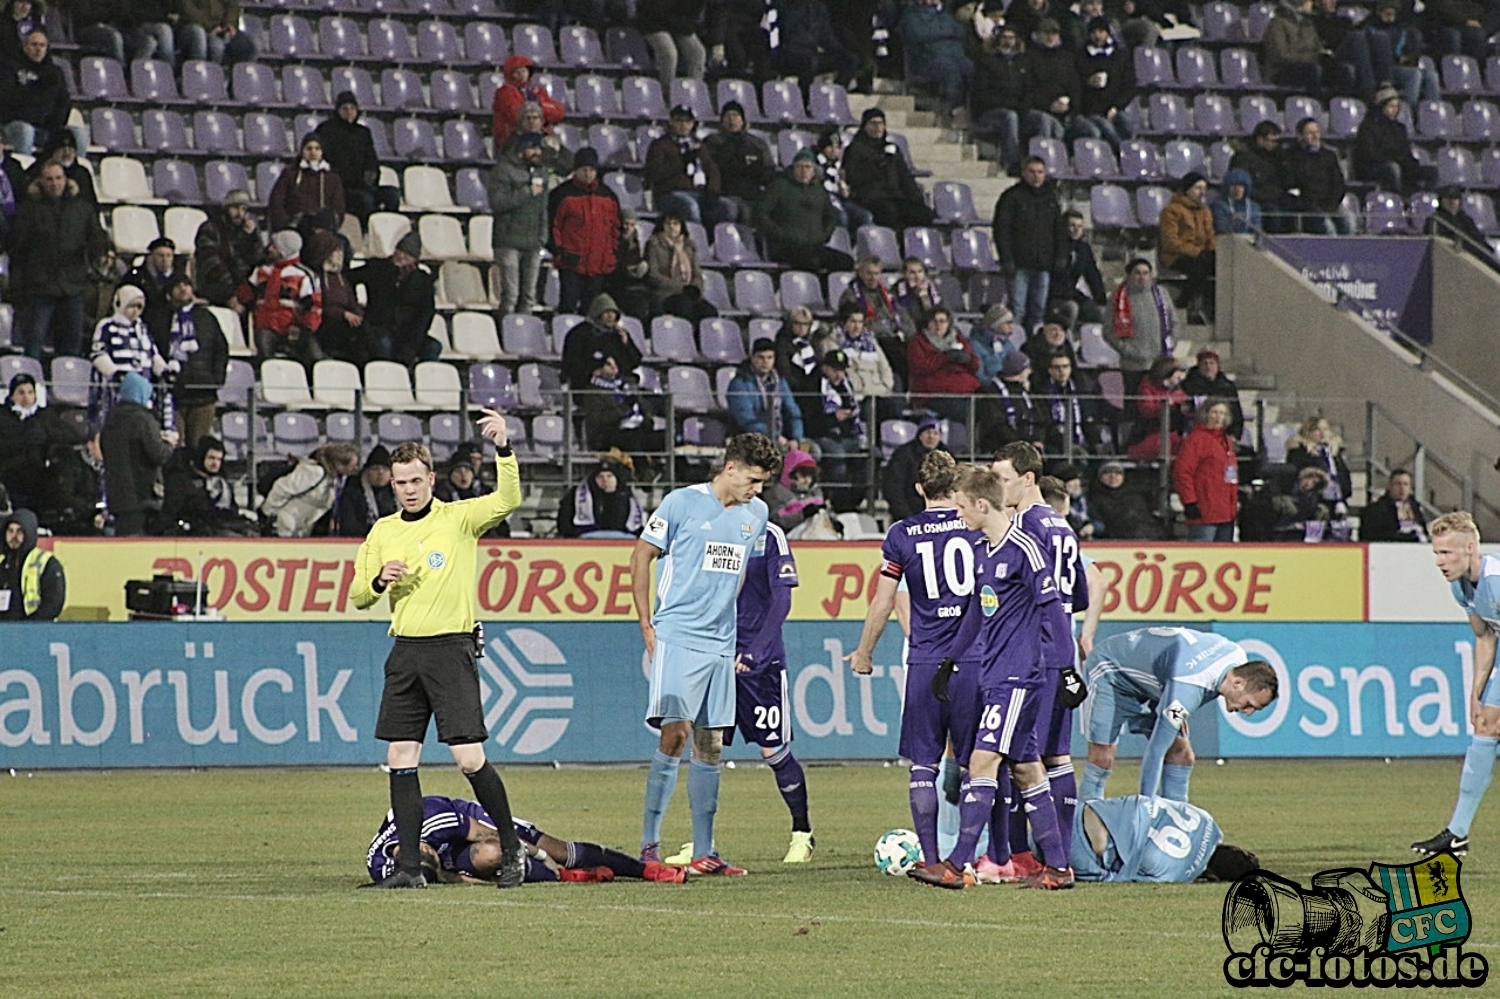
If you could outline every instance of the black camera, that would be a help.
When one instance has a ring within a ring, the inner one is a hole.
[[[1329,955],[1380,951],[1385,944],[1390,918],[1385,891],[1376,886],[1363,869],[1336,869],[1315,874],[1311,890],[1266,871],[1258,871],[1237,880],[1226,896],[1223,913],[1223,939],[1233,953],[1244,954],[1263,942],[1276,952],[1305,952],[1320,946]]]

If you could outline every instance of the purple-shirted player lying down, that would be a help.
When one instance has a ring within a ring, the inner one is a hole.
[[[424,873],[430,883],[493,884],[502,856],[497,829],[488,813],[475,802],[432,795],[423,798],[424,815],[421,837]],[[610,881],[618,877],[677,883],[685,881],[685,869],[651,861],[644,862],[623,853],[593,843],[559,840],[518,816],[513,821],[516,832],[528,849],[525,882],[562,881]],[[396,869],[397,843],[394,819],[388,811],[367,852],[367,869],[373,885]]]

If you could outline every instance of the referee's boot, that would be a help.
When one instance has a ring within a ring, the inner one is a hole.
[[[497,872],[495,882],[498,888],[503,889],[515,888],[521,886],[524,881],[526,869],[528,853],[525,842],[518,844],[517,850],[505,858]]]
[[[397,870],[378,881],[360,885],[359,888],[392,889],[425,889],[428,883],[421,870],[409,871],[399,868]]]

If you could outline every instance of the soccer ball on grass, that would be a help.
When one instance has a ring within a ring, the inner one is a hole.
[[[905,829],[897,829],[886,832],[878,839],[874,849],[874,858],[877,867],[882,873],[893,876],[903,876],[923,860],[920,844],[915,833]]]

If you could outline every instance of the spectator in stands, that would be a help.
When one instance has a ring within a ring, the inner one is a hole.
[[[1119,540],[1152,540],[1160,537],[1159,524],[1148,497],[1142,491],[1125,487],[1125,468],[1119,461],[1108,461],[1100,466],[1096,482],[1089,491],[1089,504],[1095,527],[1094,537],[1098,539]]]
[[[974,396],[982,386],[978,377],[979,359],[954,322],[950,310],[940,305],[923,316],[922,331],[909,342],[909,389],[914,407],[927,409],[950,421],[968,423],[971,405],[962,396]]]
[[[816,141],[815,176],[821,175],[823,187],[838,216],[838,224],[847,231],[851,243],[857,238],[859,227],[873,223],[873,214],[867,209],[851,201],[849,187],[843,177],[841,161],[843,145],[841,133],[837,128],[830,128],[821,133]]]
[[[32,178],[30,174],[12,154],[11,148],[0,129],[0,246],[7,245],[19,207]],[[40,168],[34,161],[32,165],[39,174]],[[4,73],[4,66],[0,63],[0,74]]]
[[[1328,421],[1316,415],[1303,421],[1298,433],[1287,441],[1287,462],[1298,469],[1313,467],[1320,469],[1329,477],[1322,497],[1332,504],[1344,504],[1352,498],[1352,479],[1343,451],[1341,439],[1331,431]]]
[[[1127,404],[1127,410],[1133,410],[1136,419],[1126,451],[1130,457],[1139,460],[1149,460],[1162,454],[1162,413],[1167,412],[1168,455],[1178,450],[1182,434],[1187,431],[1193,410],[1189,395],[1181,388],[1184,372],[1172,356],[1157,357],[1139,384],[1136,398]]]
[[[259,531],[254,515],[240,509],[236,502],[233,489],[222,473],[225,452],[223,442],[206,434],[197,444],[186,444],[175,453],[164,473],[164,493],[162,510],[157,518],[157,533],[171,535],[210,536],[259,536]]]
[[[24,174],[28,182],[37,178],[47,162],[56,162],[62,165],[68,179],[78,185],[79,195],[90,204],[97,205],[97,198],[92,172],[79,161],[76,136],[72,130],[65,128],[54,133],[42,148],[37,158]],[[24,190],[24,184],[14,190]]]
[[[108,56],[127,68],[134,60],[152,58],[164,61],[176,68],[176,55],[171,21],[174,13],[172,0],[71,0],[67,5],[71,12],[74,39],[85,53]]]
[[[1081,0],[1075,9],[1070,8],[1064,11],[1061,20],[1065,45],[1071,51],[1083,53],[1089,44],[1090,26],[1096,19],[1104,19],[1105,29],[1121,49],[1128,51],[1118,28],[1105,13],[1103,0]]]
[[[1296,477],[1290,495],[1276,497],[1272,504],[1278,515],[1274,527],[1274,541],[1316,543],[1332,540],[1331,529],[1335,516],[1341,522],[1345,520],[1342,510],[1336,513],[1334,508],[1322,499],[1329,482],[1329,476],[1320,469],[1309,467],[1301,470]]]
[[[1381,78],[1376,77],[1371,57],[1368,36],[1356,27],[1354,20],[1339,11],[1338,0],[1316,0],[1311,17],[1323,46],[1322,64],[1332,91],[1342,93],[1351,90],[1360,94],[1372,94]]]
[[[114,314],[99,323],[94,331],[89,354],[92,367],[89,406],[89,425],[96,430],[103,425],[114,399],[113,388],[131,371],[149,379],[159,377],[173,369],[167,359],[158,349],[141,317],[145,304],[144,292],[136,285],[121,285],[113,299]]]
[[[622,371],[614,356],[605,354],[582,391],[575,394],[582,413],[586,438],[590,447],[597,449],[615,449],[640,456],[649,466],[665,451],[665,433],[654,428],[654,408],[640,392],[638,382],[632,374]]]
[[[573,168],[573,154],[563,147],[561,141],[553,131],[545,125],[544,115],[541,106],[533,101],[522,104],[519,113],[519,122],[502,149],[509,151],[522,133],[538,133],[542,135],[543,148],[542,165],[551,172],[560,176],[570,174]]]
[[[1048,310],[1060,312],[1066,317],[1066,324],[1069,329],[1076,329],[1079,323],[1098,323],[1102,321],[1103,310],[1109,299],[1093,248],[1086,237],[1086,225],[1081,213],[1071,209],[1063,213],[1067,234],[1066,248],[1067,264],[1052,275],[1048,292]]]
[[[801,410],[792,395],[790,385],[776,372],[776,345],[770,338],[760,338],[753,343],[750,358],[741,364],[726,390],[728,409],[735,433],[759,433],[771,438],[784,448],[791,446],[805,436]]]
[[[925,508],[925,500],[916,490],[922,459],[933,450],[949,451],[942,439],[942,425],[938,416],[929,414],[920,420],[916,437],[895,449],[882,472],[882,492],[887,502],[892,523],[914,515]]]
[[[38,394],[36,379],[30,373],[22,371],[12,377],[5,405],[0,408],[0,483],[12,502],[18,505],[36,504],[42,500],[45,486],[47,454],[53,438],[58,436],[50,411]]]
[[[775,338],[777,356],[776,367],[778,372],[788,384],[804,416],[804,425],[808,424],[815,413],[821,412],[821,386],[820,353],[813,343],[827,333],[818,329],[811,310],[804,306],[796,306],[789,310]]]
[[[492,125],[495,151],[503,150],[510,136],[520,123],[520,110],[528,102],[537,104],[541,109],[544,127],[555,126],[564,120],[567,112],[533,76],[534,64],[530,58],[522,55],[513,55],[507,58],[503,66],[504,84],[495,91],[492,107]]]
[[[38,525],[36,514],[28,509],[17,509],[4,519],[4,548],[0,558],[0,594],[4,595],[0,621],[50,622],[56,620],[66,601],[66,578],[63,563],[48,550],[37,547]]]
[[[657,211],[677,213],[689,221],[702,224],[711,230],[720,222],[736,221],[739,209],[721,196],[723,188],[717,163],[705,151],[696,134],[697,123],[693,111],[685,105],[678,105],[671,110],[667,133],[651,143],[646,150],[643,182],[652,191]]]
[[[172,386],[176,426],[185,447],[196,448],[199,441],[212,431],[219,391],[225,382],[229,357],[227,340],[214,314],[197,300],[192,278],[181,272],[173,280],[169,300],[170,312],[167,331],[167,359],[180,365]]]
[[[161,235],[149,243],[144,261],[127,273],[122,283],[136,285],[145,293],[145,307],[141,317],[161,353],[165,356],[168,352],[174,308],[171,299],[172,288],[178,279],[186,277],[186,272],[178,265],[175,244],[170,238]]]
[[[1489,52],[1489,38],[1500,29],[1500,8],[1483,0],[1432,0],[1427,6],[1429,16],[1436,29],[1436,47],[1441,54],[1462,54],[1470,56],[1483,65]]]
[[[258,53],[255,41],[249,34],[240,30],[241,4],[238,0],[177,0],[178,22],[176,32],[177,46],[184,60],[207,60],[226,65],[254,61]]]
[[[392,472],[389,451],[383,446],[377,445],[370,450],[358,479],[346,481],[342,489],[338,489],[333,522],[336,528],[333,533],[341,537],[365,537],[378,519],[396,512],[397,502],[391,482]]]
[[[1357,130],[1352,152],[1352,163],[1356,179],[1375,184],[1382,189],[1408,196],[1418,189],[1429,190],[1436,182],[1436,168],[1421,164],[1415,157],[1412,142],[1405,125],[1398,119],[1402,109],[1401,97],[1394,87],[1384,86],[1376,94],[1373,103]]]
[[[1015,332],[1014,315],[1005,305],[997,305],[990,308],[982,320],[971,328],[969,335],[969,343],[979,361],[979,368],[976,374],[982,386],[989,387],[995,378],[1000,377],[1005,358],[1019,351],[1012,341]]]
[[[932,281],[922,260],[916,257],[906,257],[902,263],[902,276],[890,287],[890,294],[897,310],[898,321],[904,337],[908,340],[917,332],[922,318],[931,310],[943,304],[938,286]]]
[[[862,113],[860,130],[849,143],[844,152],[844,177],[849,186],[852,200],[868,209],[877,224],[898,229],[911,225],[926,226],[933,224],[935,215],[925,202],[924,197],[899,146],[887,136],[885,114],[879,107],[870,107]]]
[[[379,186],[380,164],[370,129],[359,121],[361,111],[353,91],[343,91],[336,96],[335,114],[321,123],[308,137],[318,141],[323,159],[339,179],[344,205],[364,225],[372,211],[394,212],[400,208],[400,192],[395,186]]]
[[[334,213],[334,228],[341,224],[346,207],[341,178],[324,155],[323,145],[316,131],[304,137],[301,144],[299,161],[294,167],[283,171],[270,191],[267,214],[269,224],[273,230],[292,228],[302,229],[305,218],[326,209]]]
[[[1045,379],[1038,393],[1047,412],[1048,421],[1045,453],[1053,454],[1065,453],[1070,449],[1084,453],[1099,452],[1104,444],[1099,402],[1095,397],[1098,392],[1097,386],[1074,370],[1074,363],[1069,350],[1058,348],[1048,360]]]
[[[121,379],[118,399],[111,408],[100,435],[103,460],[108,483],[107,504],[117,537],[145,534],[147,515],[160,509],[160,473],[180,439],[175,431],[162,429],[151,409],[152,384],[136,371],[130,371]]]
[[[1271,121],[1261,121],[1255,127],[1251,135],[1240,143],[1229,164],[1230,170],[1242,170],[1250,175],[1250,187],[1262,209],[1265,231],[1276,233],[1292,231],[1294,222],[1284,214],[1292,208],[1292,200],[1286,191],[1284,157],[1281,145],[1282,131],[1279,125]]]
[[[991,407],[991,418],[981,421],[979,439],[981,449],[996,450],[1013,441],[1026,441],[1033,444],[1040,450],[1044,448],[1047,431],[1047,411],[1031,391],[1032,369],[1030,358],[1022,351],[1013,351],[1005,355],[999,372],[985,384],[986,389],[995,392],[998,398],[995,406]]]
[[[302,238],[295,230],[281,230],[272,235],[266,261],[255,269],[236,294],[243,307],[251,307],[257,352],[261,357],[292,356],[309,366],[323,354],[315,339],[322,313],[321,293],[316,276],[301,260]]]
[[[1187,437],[1172,464],[1171,474],[1174,486],[1183,504],[1189,541],[1231,543],[1238,510],[1238,465],[1235,445],[1226,432],[1229,416],[1228,404],[1214,399],[1199,410],[1195,427]]]
[[[616,249],[614,270],[606,278],[603,292],[614,298],[624,314],[649,322],[652,315],[651,290],[646,281],[648,265],[638,226],[639,216],[635,209],[621,206],[619,210],[619,236]]]
[[[586,478],[562,496],[557,518],[558,537],[593,539],[631,539],[639,536],[645,524],[645,514],[643,504],[630,486],[632,470],[629,457],[618,452],[602,457],[599,466]]]
[[[103,465],[98,433],[85,433],[77,434],[64,434],[50,449],[47,456],[46,485],[39,509],[39,516],[57,535],[96,535],[102,532],[106,524],[102,491]]]
[[[1131,131],[1122,113],[1125,107],[1135,96],[1136,84],[1132,57],[1126,49],[1114,39],[1108,19],[1099,15],[1087,23],[1088,36],[1079,57],[1078,73],[1083,83],[1078,121],[1080,132],[1087,126],[1095,133],[1094,137],[1106,139],[1118,154],[1121,141],[1131,138]]]
[[[1205,204],[1208,183],[1201,173],[1191,172],[1180,181],[1178,190],[1161,212],[1158,257],[1163,267],[1181,271],[1187,277],[1179,304],[1186,310],[1189,322],[1208,323],[1214,314],[1214,285],[1216,262],[1216,240],[1212,213]]]
[[[430,271],[419,265],[422,249],[419,235],[413,230],[401,238],[390,257],[373,259],[350,273],[350,281],[366,288],[365,326],[374,357],[409,365],[439,359],[442,344],[429,335],[435,313],[435,280]]]
[[[1114,292],[1111,311],[1111,321],[1104,329],[1105,340],[1119,353],[1126,395],[1134,395],[1144,374],[1157,358],[1171,356],[1174,345],[1175,317],[1164,289],[1155,282],[1150,262],[1143,258],[1135,258],[1127,264],[1125,278]]]
[[[30,155],[66,127],[72,104],[63,72],[48,55],[49,39],[44,31],[36,29],[27,36],[23,48],[23,61],[17,65],[0,67],[0,124],[6,143],[19,154]]]
[[[1281,0],[1262,40],[1264,63],[1268,81],[1278,86],[1289,87],[1301,92],[1319,94],[1324,93],[1325,75],[1323,61],[1325,46],[1312,16],[1313,0]]]
[[[1426,543],[1430,540],[1427,533],[1427,521],[1420,502],[1413,496],[1413,479],[1410,472],[1402,468],[1391,470],[1385,492],[1366,506],[1361,516],[1360,537],[1361,542],[1409,542]]]
[[[1456,185],[1446,185],[1438,190],[1438,207],[1427,219],[1424,225],[1424,234],[1441,236],[1459,241],[1465,250],[1489,256],[1493,253],[1475,221],[1462,207],[1463,195],[1462,189]]]
[[[365,308],[360,302],[346,262],[343,246],[334,234],[320,230],[312,236],[303,255],[304,265],[318,275],[322,301],[322,318],[317,337],[320,348],[327,357],[348,362],[362,368],[372,357],[372,346],[365,323]]]
[[[975,60],[977,69],[980,61],[978,55],[990,53],[998,46],[998,33],[1006,25],[1006,0],[983,0],[974,10],[970,23],[973,34],[968,51]]]
[[[967,104],[974,65],[964,50],[965,29],[958,19],[944,7],[944,0],[914,0],[906,8],[897,26],[904,46],[910,75],[937,84],[943,109],[948,112],[953,127],[960,129],[967,127]]]
[[[765,80],[771,73],[768,33],[764,25],[775,7],[769,7],[761,0],[708,0],[707,7],[706,41],[709,46],[709,62],[728,76],[759,81]]]
[[[652,50],[662,91],[668,92],[672,80],[679,77],[697,80],[704,79],[707,53],[698,33],[699,24],[704,12],[704,4],[698,0],[639,0],[636,11],[636,26]]]
[[[1189,395],[1195,408],[1200,410],[1209,400],[1222,401],[1228,405],[1230,414],[1226,429],[1230,437],[1236,441],[1240,439],[1244,425],[1244,418],[1236,384],[1222,371],[1220,355],[1212,349],[1206,348],[1197,353],[1195,366],[1187,372],[1182,383],[1183,390]]]
[[[771,68],[777,76],[797,78],[805,105],[814,77],[826,73],[833,74],[835,81],[847,88],[851,87],[862,68],[859,58],[843,46],[834,30],[825,0],[777,0],[769,6],[774,12],[774,22],[767,35]]]
[[[247,280],[264,255],[267,241],[249,208],[251,196],[243,190],[233,190],[226,194],[222,206],[211,211],[196,233],[194,245],[194,261],[199,290],[210,303],[243,311],[244,306],[235,296],[236,289]]]
[[[857,306],[865,317],[865,333],[873,337],[887,356],[893,371],[899,373],[902,384],[906,382],[907,360],[907,348],[902,317],[893,297],[884,282],[882,275],[883,263],[878,255],[867,254],[859,259],[854,277],[840,296],[838,303],[840,317],[845,306]]]
[[[761,496],[768,508],[771,522],[796,539],[801,534],[793,534],[807,521],[827,509],[827,501],[819,484],[820,469],[818,463],[810,453],[795,447],[784,456],[780,476],[766,483]]]
[[[1031,52],[1036,68],[1036,85],[1033,92],[1034,108],[1044,114],[1042,134],[1048,137],[1073,139],[1092,136],[1094,129],[1078,115],[1082,104],[1083,82],[1080,74],[1077,54],[1063,45],[1059,22],[1049,15],[1038,23]]]
[[[1284,152],[1282,162],[1284,188],[1288,195],[1288,208],[1297,215],[1303,232],[1330,235],[1349,235],[1353,233],[1352,221],[1342,214],[1342,202],[1345,192],[1344,174],[1336,153],[1322,144],[1321,126],[1317,120],[1309,117],[1297,122],[1296,139]]]
[[[746,130],[744,108],[738,101],[726,101],[721,110],[720,130],[709,136],[702,144],[702,152],[716,164],[721,180],[723,197],[735,206],[737,218],[743,222],[751,219],[754,207],[778,172],[777,161],[765,140]]]
[[[1249,172],[1242,169],[1232,169],[1225,174],[1222,196],[1210,205],[1215,234],[1252,234],[1261,230],[1263,225],[1261,206],[1252,196],[1253,184]]]
[[[818,170],[815,157],[810,150],[800,150],[791,167],[774,178],[756,209],[755,226],[766,241],[768,258],[778,263],[824,275],[832,271],[852,269],[853,261],[848,254],[825,244],[839,223],[839,216],[827,192],[815,182]]]
[[[110,243],[99,224],[95,207],[84,200],[59,163],[44,166],[39,177],[29,185],[16,218],[9,247],[11,258],[11,296],[26,307],[30,316],[24,340],[27,355],[41,360],[48,345],[54,315],[59,325],[53,345],[59,355],[79,356],[84,341],[84,296],[88,288],[89,263],[106,253]]]
[[[995,42],[977,59],[970,92],[971,130],[976,137],[997,143],[1000,150],[1000,163],[1011,176],[1021,175],[1022,141],[1036,135],[1048,136],[1046,115],[1034,107],[1037,66],[1031,54],[1024,49],[1019,33],[1014,25],[1002,24],[994,33]]]
[[[24,59],[24,46],[26,37],[36,29],[44,30],[43,20],[47,7],[43,0],[7,0],[0,8],[0,51],[0,66],[20,66]]]
[[[360,470],[359,454],[353,442],[338,441],[322,445],[307,458],[298,460],[293,468],[275,480],[261,508],[262,515],[274,535],[281,538],[308,537],[312,535],[315,525],[334,508],[339,488],[350,488],[349,478]]]
[[[603,290],[606,279],[615,269],[620,222],[618,197],[599,177],[597,151],[585,146],[574,155],[572,178],[553,189],[548,196],[550,227],[550,246],[560,282],[559,313],[578,313]]]
[[[895,404],[895,400],[887,401],[895,389],[895,377],[887,353],[867,326],[865,310],[856,302],[846,302],[839,305],[835,328],[815,344],[822,355],[833,349],[843,349],[849,362],[849,372],[857,393],[863,397],[874,397],[882,407],[882,415]]]
[[[697,249],[687,230],[685,220],[680,216],[671,213],[662,215],[660,224],[648,241],[645,250],[647,266],[646,282],[652,293],[652,309],[654,313],[676,316],[686,319],[696,327],[701,320],[718,316],[717,309],[703,298],[703,277],[698,261]]]
[[[621,322],[621,311],[612,297],[601,293],[590,302],[586,319],[569,330],[564,338],[561,362],[561,380],[574,389],[586,387],[605,358],[613,356],[621,372],[631,372],[642,363],[641,352]]]
[[[1010,308],[1020,320],[1023,330],[1030,332],[1041,322],[1046,309],[1052,273],[1065,266],[1068,250],[1068,234],[1056,182],[1048,179],[1046,163],[1039,157],[1032,156],[1023,161],[1021,182],[1006,189],[996,201],[992,230],[1001,268],[1010,286]]]
[[[1421,64],[1423,45],[1422,33],[1411,21],[1410,14],[1403,13],[1401,0],[1376,0],[1373,14],[1360,25],[1366,37],[1375,80],[1392,82],[1401,91],[1408,106],[1416,106],[1419,101],[1436,101],[1441,97],[1439,76],[1436,71]]]
[[[484,465],[484,448],[478,440],[458,444],[449,460],[446,475],[437,482],[434,488],[434,496],[445,502],[453,502],[487,495],[492,491],[479,474]],[[509,538],[513,535],[508,517],[481,536],[488,539]]]
[[[1019,33],[1024,44],[1030,44],[1038,32],[1041,21],[1050,17],[1056,19],[1058,9],[1067,6],[1052,0],[1013,0],[1006,12],[1006,23],[1014,26]]]
[[[1065,317],[1060,311],[1048,315],[1040,327],[1025,340],[1021,348],[1028,358],[1034,373],[1034,387],[1040,390],[1045,388],[1048,368],[1053,355],[1058,352],[1064,352],[1075,367],[1077,363],[1076,350],[1065,322]]]
[[[499,273],[499,312],[502,316],[517,312],[528,314],[534,310],[542,250],[547,245],[548,225],[548,172],[543,164],[543,135],[538,132],[518,132],[515,139],[490,171],[487,186],[488,203],[493,214],[492,246]]]
[[[835,349],[824,354],[819,365],[820,374],[817,404],[804,406],[807,432],[818,447],[830,486],[829,494],[835,508],[840,510],[853,509],[858,503],[858,490],[854,488],[852,459],[864,454],[867,443],[867,432],[864,418],[865,404],[848,375],[849,361],[844,351]]]

